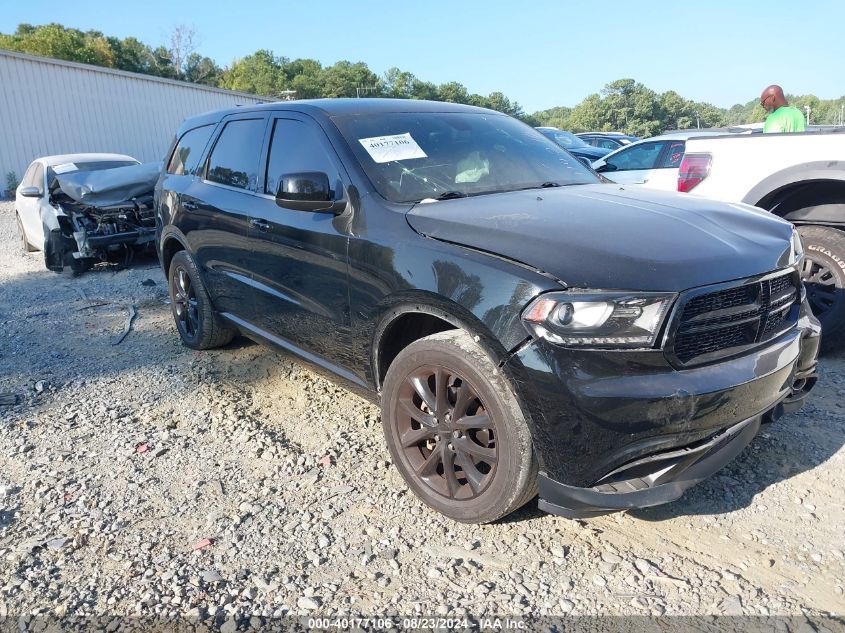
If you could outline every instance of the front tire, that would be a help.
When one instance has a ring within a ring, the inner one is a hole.
[[[803,226],[798,228],[804,250],[804,262],[801,275],[805,285],[810,306],[814,314],[822,324],[822,349],[829,351],[842,348],[845,343],[845,233],[835,229],[819,226]]]
[[[215,313],[209,296],[203,284],[196,264],[191,256],[185,251],[179,251],[174,255],[170,265],[168,279],[172,313],[174,317],[181,339],[186,346],[193,349],[202,350],[219,347],[230,342],[235,332]]]
[[[26,253],[35,252],[37,249],[30,244],[26,235],[22,222],[18,213],[16,211],[16,222],[18,235],[21,245],[22,251]]]
[[[537,463],[528,426],[512,388],[495,364],[467,332],[451,329],[417,340],[401,351],[390,365],[383,385],[382,426],[394,463],[409,486],[424,503],[450,518],[464,523],[489,523],[514,511],[537,495]]]

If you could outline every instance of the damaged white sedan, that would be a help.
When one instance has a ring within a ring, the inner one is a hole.
[[[15,203],[17,226],[23,248],[27,251],[43,251],[46,268],[58,272],[81,273],[99,261],[128,264],[137,250],[150,247],[155,237],[155,220],[152,208],[152,195],[160,170],[160,164],[143,164],[128,155],[90,153],[43,157],[32,161],[16,191]]]

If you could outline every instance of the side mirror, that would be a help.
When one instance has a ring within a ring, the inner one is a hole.
[[[24,187],[19,190],[19,194],[24,197],[33,198],[38,198],[42,197],[43,193],[41,189],[35,186],[27,186],[29,187]]]
[[[614,164],[605,163],[594,169],[596,172],[600,173],[614,171],[618,168]]]
[[[280,177],[276,195],[276,204],[281,207],[296,210],[339,214],[346,208],[346,200],[334,201],[334,191],[331,190],[327,174],[320,172],[302,172],[298,173],[285,174]]]

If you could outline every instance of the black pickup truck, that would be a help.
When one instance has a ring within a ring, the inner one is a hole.
[[[223,345],[238,333],[292,354],[381,404],[384,433],[392,460],[414,492],[429,506],[461,522],[489,522],[508,514],[538,495],[542,509],[573,518],[669,502],[736,456],[764,424],[801,405],[814,383],[820,328],[808,308],[799,275],[801,243],[790,224],[767,213],[684,196],[609,185],[557,145],[523,123],[494,111],[445,103],[368,99],[288,102],[238,108],[188,119],[179,130],[156,189],[157,247],[169,284],[174,318],[184,344],[198,350]]]

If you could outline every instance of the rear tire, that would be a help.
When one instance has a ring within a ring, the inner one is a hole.
[[[19,238],[23,252],[35,252],[37,249],[30,244],[26,235],[22,222],[18,213],[16,211],[16,218],[17,230]]]
[[[826,351],[841,349],[845,343],[845,233],[836,229],[819,226],[802,226],[797,229],[801,237],[804,250],[804,263],[801,274],[807,290],[807,294],[811,309],[822,325],[822,349]]]
[[[515,511],[537,495],[537,463],[528,426],[511,386],[496,365],[467,332],[450,330],[431,335],[411,343],[397,355],[388,370],[383,386],[382,425],[394,463],[409,486],[423,502],[451,519],[467,523],[488,523]]]
[[[171,261],[168,278],[172,312],[182,341],[189,348],[200,350],[210,349],[222,346],[230,342],[234,336],[234,332],[213,309],[213,305],[201,279],[197,265],[187,251],[176,252]]]

